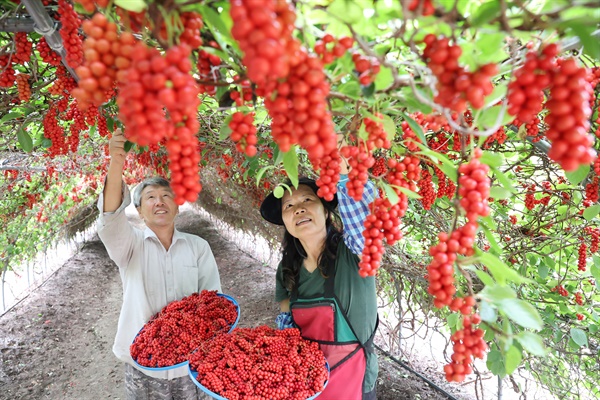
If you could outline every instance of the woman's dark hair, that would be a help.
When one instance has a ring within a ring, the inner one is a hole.
[[[307,255],[300,241],[290,234],[286,228],[282,242],[282,270],[284,287],[291,293],[298,283],[300,270]],[[328,203],[319,198],[328,213],[326,220],[326,231],[327,231],[324,248],[317,261],[317,266],[322,276],[327,278],[327,269],[330,261],[335,260],[339,241],[342,237],[342,232],[340,218],[334,208]]]

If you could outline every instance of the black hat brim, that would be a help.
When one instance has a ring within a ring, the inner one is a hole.
[[[276,225],[285,225],[282,219],[281,198],[276,198],[272,191],[264,200],[261,205],[260,210],[261,216],[267,221]],[[316,194],[319,188],[315,181],[309,178],[299,178],[299,185],[308,185]],[[338,204],[337,196],[334,196],[331,201],[327,201],[321,198],[321,200],[327,208],[332,210],[336,208]]]

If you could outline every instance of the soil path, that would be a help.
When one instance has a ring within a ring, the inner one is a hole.
[[[117,268],[108,257],[103,245],[97,236],[85,243],[78,253],[74,256],[38,289],[0,318],[0,399],[67,399],[88,400],[124,398],[123,377],[123,366],[114,356],[111,350],[122,298],[122,288]],[[209,242],[220,270],[223,292],[237,298],[241,308],[240,326],[274,325],[273,320],[278,310],[273,300],[275,271],[239,248],[220,234],[213,223],[193,211],[183,211],[178,219],[177,225],[180,230],[201,236]],[[446,399],[420,379],[381,356],[378,396],[380,400],[426,399]]]

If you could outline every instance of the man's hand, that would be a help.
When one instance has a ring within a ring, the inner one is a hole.
[[[117,128],[109,142],[109,153],[111,157],[111,163],[116,162],[120,164],[124,164],[127,153],[125,150],[125,143],[127,140],[121,130]]]

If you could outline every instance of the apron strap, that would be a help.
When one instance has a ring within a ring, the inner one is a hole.
[[[364,347],[368,353],[374,353],[375,351],[373,343],[374,341],[374,337],[377,330],[379,323],[379,319],[377,314],[376,324],[372,334],[368,340],[364,343]]]

